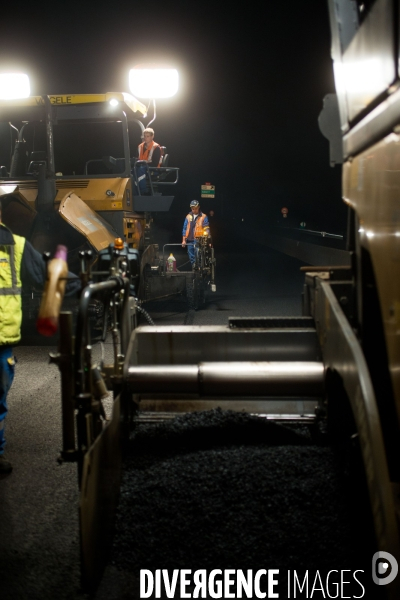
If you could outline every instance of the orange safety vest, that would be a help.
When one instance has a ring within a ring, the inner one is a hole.
[[[197,217],[195,222],[194,233],[194,237],[201,237],[203,234],[203,223],[206,216],[203,212],[202,214]],[[189,213],[186,217],[186,218],[188,222],[185,236],[186,238],[189,236],[190,230],[190,225],[193,219],[193,213]],[[206,228],[209,230],[209,226],[207,224]]]
[[[148,162],[151,162],[154,149],[154,148],[159,147],[161,148],[159,144],[153,141],[147,146],[146,150],[144,147],[146,142],[141,143],[138,147],[138,150],[139,160],[144,160]],[[158,163],[157,167],[160,167],[162,158],[162,153],[161,151],[159,165]]]

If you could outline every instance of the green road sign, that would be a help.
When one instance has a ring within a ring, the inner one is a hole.
[[[201,197],[204,198],[215,198],[215,186],[208,183],[204,185],[201,185]]]

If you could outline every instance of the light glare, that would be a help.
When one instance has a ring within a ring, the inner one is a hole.
[[[30,93],[30,86],[29,79],[28,75],[21,73],[5,73],[0,75],[0,99],[12,99],[25,98],[29,97]]]
[[[372,57],[364,60],[359,60],[352,62],[346,62],[342,64],[345,84],[347,92],[351,94],[364,95],[375,95],[377,90],[386,89],[386,80],[389,75],[385,72],[384,65],[379,57]]]
[[[176,69],[164,68],[135,68],[130,70],[129,75],[129,84],[131,92],[137,97],[150,99],[171,97],[175,95],[178,90],[179,80],[178,72]]]
[[[117,100],[114,98],[109,101],[110,105],[114,107],[118,105],[119,104],[118,100]]]

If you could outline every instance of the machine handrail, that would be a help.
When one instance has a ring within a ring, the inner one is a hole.
[[[177,167],[148,167],[150,174],[153,172],[163,172],[167,173],[168,172],[175,171],[176,175],[175,181],[171,182],[161,181],[155,181],[156,185],[175,185],[178,183],[179,177],[179,168]]]
[[[128,346],[130,333],[128,324],[128,303],[129,299],[130,283],[128,279],[120,276],[112,276],[108,280],[96,283],[91,283],[84,288],[80,300],[76,326],[75,345],[74,368],[77,375],[76,382],[76,395],[81,394],[86,392],[85,360],[84,353],[86,348],[90,347],[89,316],[89,304],[94,294],[103,292],[108,293],[108,302],[111,298],[110,295],[124,289],[124,295],[121,310],[120,317],[122,321],[120,324],[121,334],[121,351],[125,354]]]

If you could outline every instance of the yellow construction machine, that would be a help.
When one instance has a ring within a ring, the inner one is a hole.
[[[79,252],[91,249],[94,263],[99,253],[118,237],[123,239],[129,248],[137,249],[143,257],[142,268],[147,264],[154,265],[157,261],[157,248],[150,245],[150,227],[153,212],[168,211],[174,196],[161,194],[159,187],[177,184],[179,169],[166,167],[168,156],[163,152],[161,166],[155,169],[146,164],[146,186],[139,188],[137,173],[137,147],[145,126],[141,120],[146,114],[146,106],[128,93],[107,93],[103,94],[31,96],[23,99],[0,100],[0,192],[3,210],[3,221],[14,233],[27,237],[38,251],[52,253],[59,243],[68,246],[68,262],[72,270],[79,270]]]

